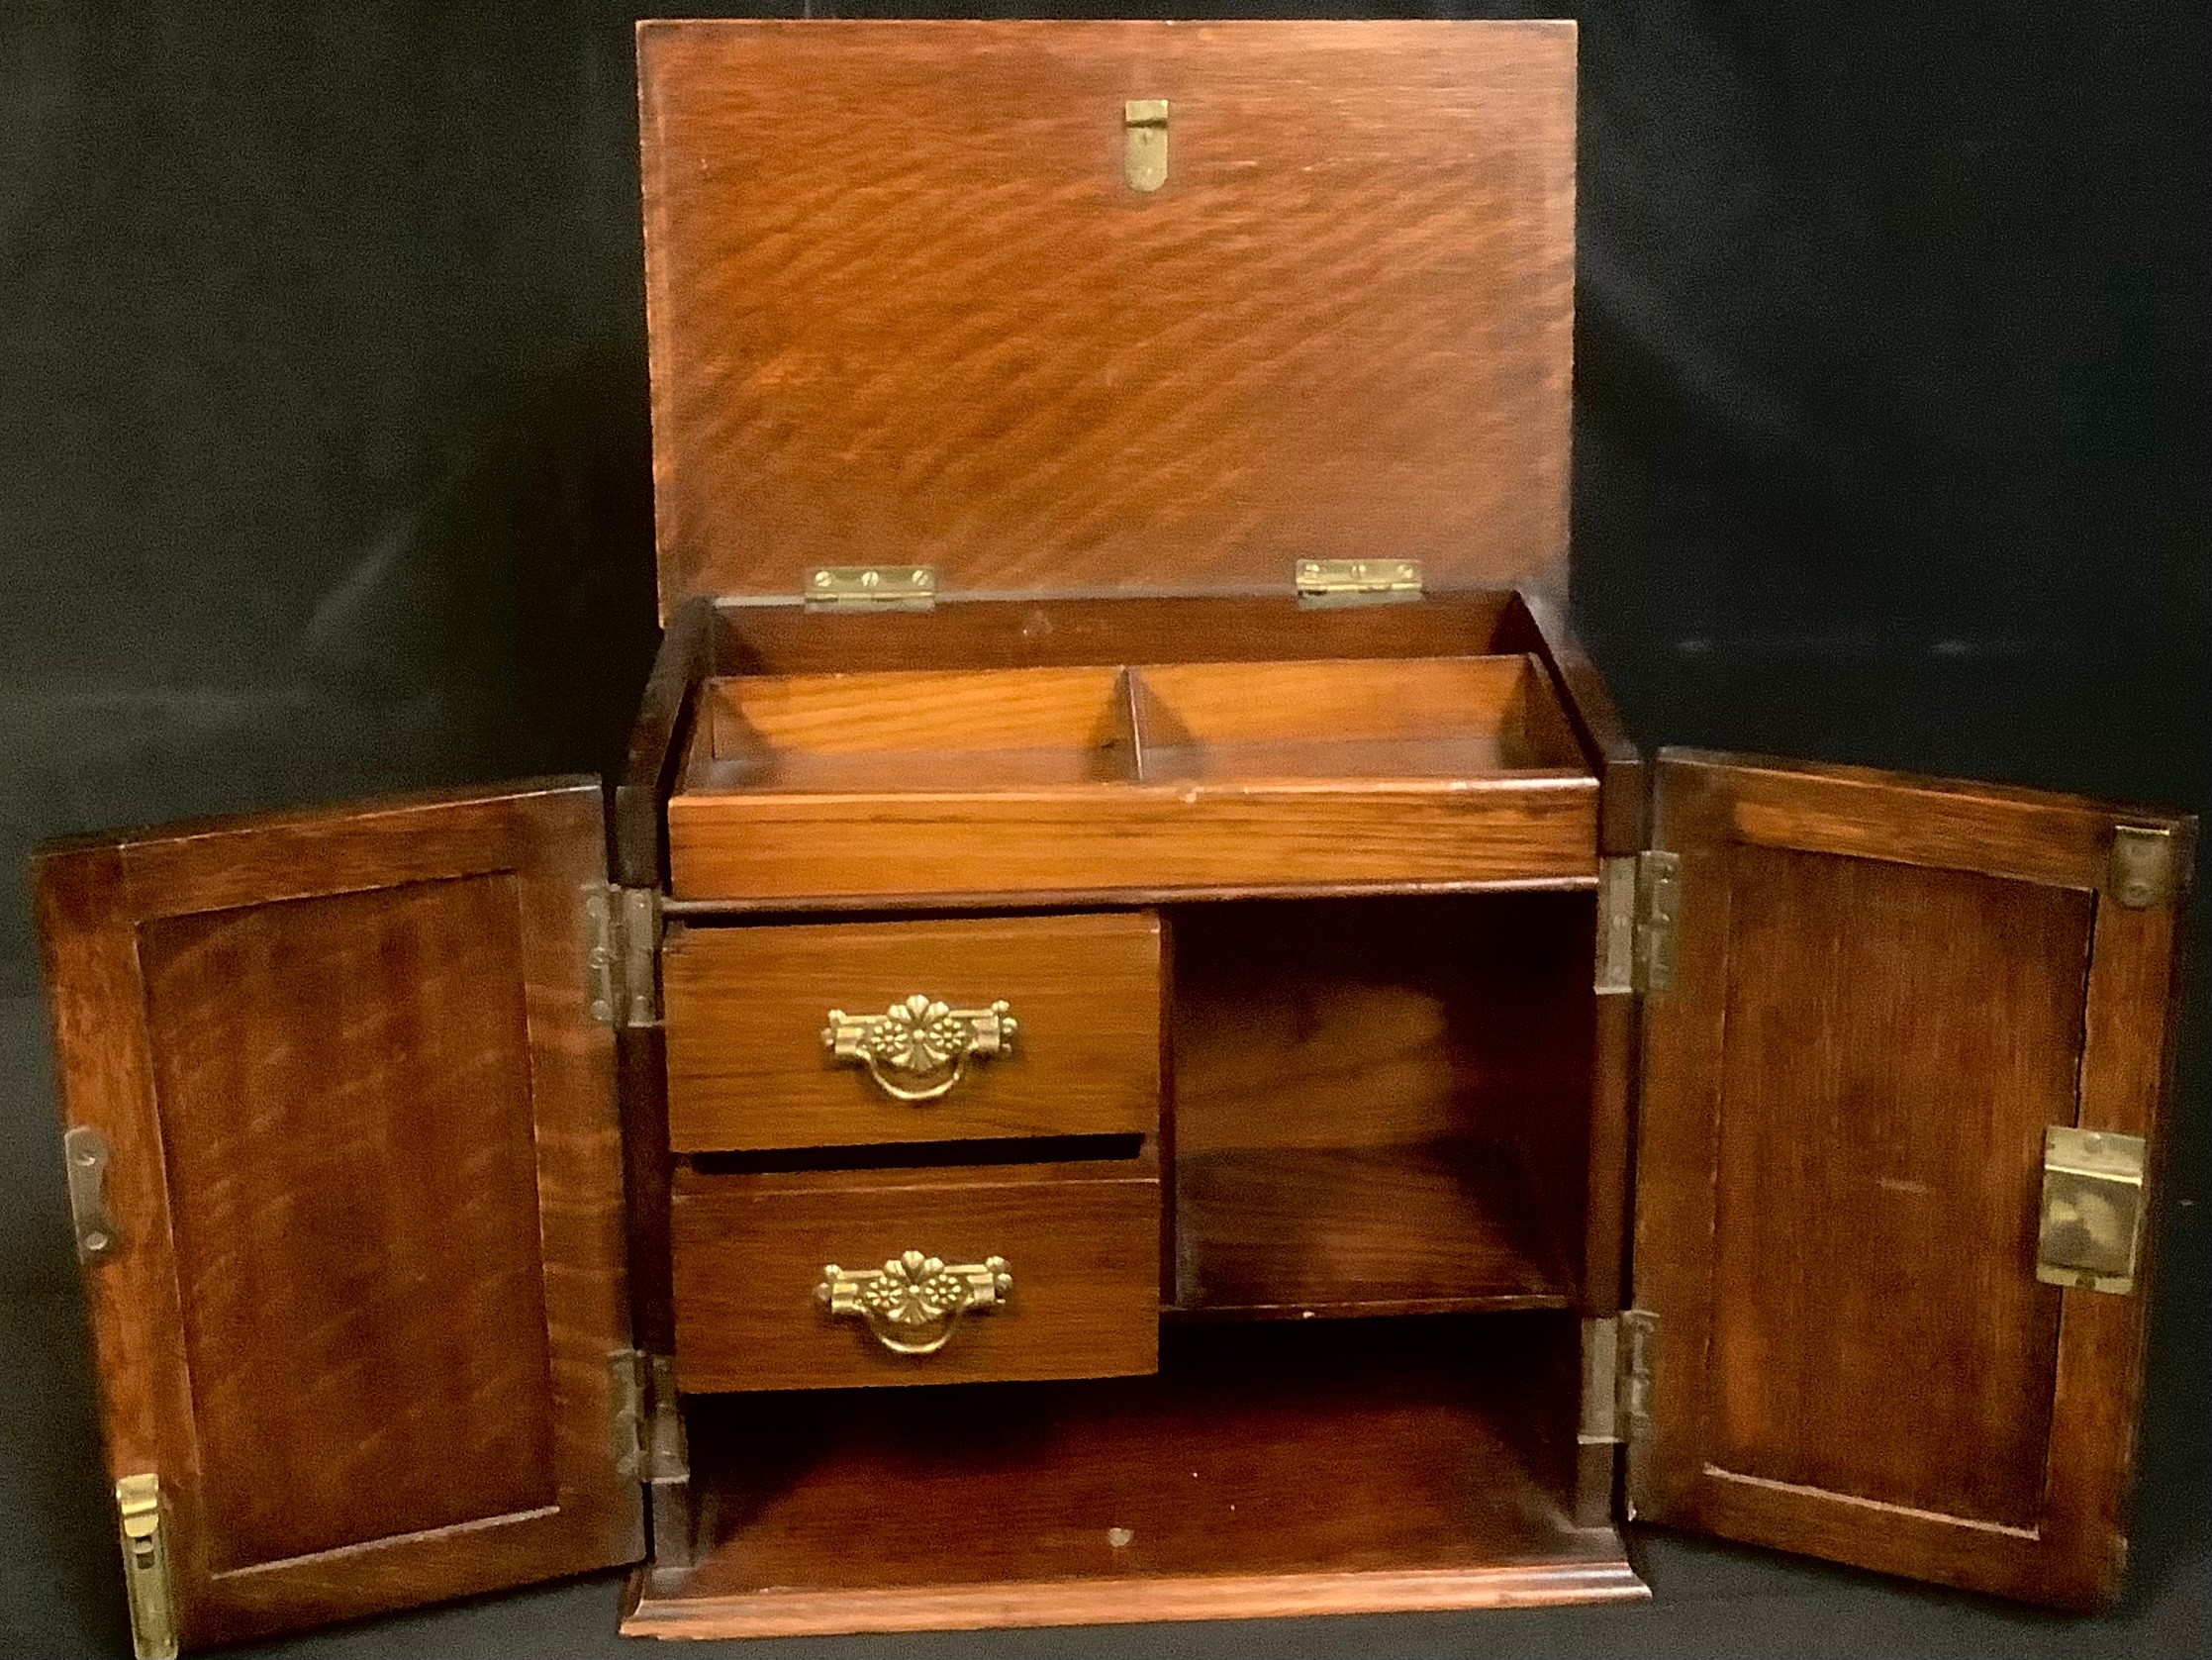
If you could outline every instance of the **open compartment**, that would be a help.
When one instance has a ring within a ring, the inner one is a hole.
[[[1540,665],[1524,654],[1442,658],[1295,660],[1271,663],[1217,662],[1159,664],[1132,670],[1129,681],[1140,777],[1149,782],[1222,782],[1290,778],[1344,781],[1400,778],[1480,779],[1514,772],[1583,771],[1586,762]]]
[[[693,1403],[690,1427],[700,1545],[695,1567],[654,1569],[625,1629],[634,1634],[749,1635],[1235,1615],[1261,1596],[1275,1612],[1337,1612],[1528,1601],[1589,1601],[1642,1596],[1611,1529],[1574,1526],[1579,1322],[1551,1313],[1490,1320],[1442,1319],[1170,1328],[1156,1377],[1061,1384],[975,1385],[831,1397],[797,1393]]]
[[[1588,893],[1528,893],[1435,898],[1252,902],[1176,908],[1172,1013],[1178,1309],[1189,1315],[1255,1318],[1575,1306],[1582,1292],[1590,1161],[1595,1000],[1589,989],[1594,903]]]
[[[1312,623],[1325,614],[1188,600],[1178,634],[1158,629],[1150,601],[950,606],[928,616],[955,644],[913,654],[894,617],[877,642],[795,619],[716,621],[666,811],[670,885],[675,898],[739,906],[963,904],[1280,891],[1432,890],[1591,881],[1596,870],[1598,759],[1535,626],[1511,627],[1495,596],[1477,596],[1395,629]],[[846,663],[914,657],[910,666],[839,673]],[[1026,613],[1012,639],[1001,634],[1009,609]],[[1250,635],[1263,619],[1281,637]],[[851,658],[826,649],[849,637]]]

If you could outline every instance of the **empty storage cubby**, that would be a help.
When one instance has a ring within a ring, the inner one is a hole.
[[[1581,1291],[1589,1159],[1594,1002],[1589,989],[1593,902],[1587,891],[1426,898],[1256,902],[1177,908],[1172,915],[1173,1126],[1178,1307],[1187,1314],[1274,1318],[1574,1306]]]

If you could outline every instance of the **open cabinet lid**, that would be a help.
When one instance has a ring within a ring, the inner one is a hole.
[[[1630,1425],[1629,1497],[1637,1516],[2024,1600],[2086,1608],[2109,1600],[2121,1582],[2145,1327],[2147,1218],[2164,1113],[2182,890],[2191,864],[2194,820],[2049,794],[1728,756],[1663,750],[1656,771],[1655,847],[1680,859],[1672,983],[1647,998],[1634,1266],[1644,1423]]]
[[[637,1559],[643,1554],[640,1490],[616,1461],[617,1359],[629,1344],[612,1030],[586,1011],[584,885],[603,879],[604,824],[598,783],[565,781],[492,794],[453,794],[84,840],[42,853],[34,877],[60,1074],[73,1206],[101,1384],[101,1412],[141,1653],[204,1647]]]
[[[1431,590],[1526,584],[1565,591],[1574,251],[1575,32],[1571,22],[666,22],[641,23],[638,38],[658,563],[663,618],[689,594],[797,596],[816,567],[928,564],[948,594],[1287,591],[1298,559],[1416,559]]]

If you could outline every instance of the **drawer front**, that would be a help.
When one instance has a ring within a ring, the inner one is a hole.
[[[1160,923],[1151,913],[976,920],[673,928],[663,958],[670,1138],[677,1152],[791,1148],[1064,1134],[1149,1132],[1157,1125],[1160,1083]]]
[[[1120,1376],[1155,1371],[1158,1357],[1160,1196],[1157,1168],[1148,1159],[1091,1163],[915,1170],[736,1174],[677,1171],[671,1219],[678,1385],[686,1391],[715,1392]]]

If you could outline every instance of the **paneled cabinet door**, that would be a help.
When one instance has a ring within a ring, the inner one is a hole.
[[[564,781],[82,840],[41,854],[35,880],[107,1444],[141,1651],[207,1646],[630,1560],[642,1555],[640,1497],[615,1468],[611,1355],[628,1345],[612,1033],[586,1012],[581,889],[604,872],[599,785]]]
[[[1636,1304],[1650,1319],[1649,1429],[1631,1444],[1630,1498],[1637,1516],[2024,1600],[2086,1608],[2110,1600],[2122,1581],[2147,1283],[2148,1194],[2125,1177],[2142,1137],[2155,1183],[2171,1035],[2179,894],[2189,867],[2194,821],[2039,793],[1709,754],[1663,752],[1657,773],[1655,844],[1682,860],[1675,981],[1648,1001],[1634,1269]]]

